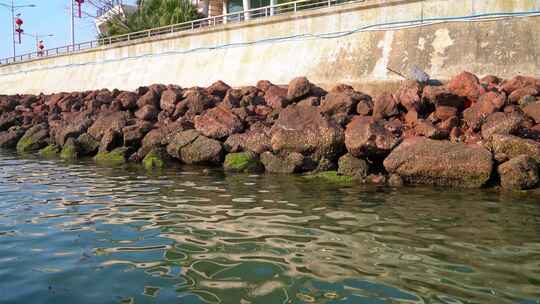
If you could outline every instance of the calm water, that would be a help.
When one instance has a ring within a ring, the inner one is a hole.
[[[195,167],[175,167],[159,173],[149,173],[139,168],[107,168],[88,163],[70,163],[23,158],[1,151],[0,156],[0,303],[338,303],[540,303],[540,196],[525,195],[511,196],[493,192],[414,188],[397,189],[329,186],[295,177],[278,176],[226,175],[218,170],[207,172]]]

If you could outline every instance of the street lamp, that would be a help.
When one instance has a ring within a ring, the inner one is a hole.
[[[16,55],[15,36],[15,14],[16,10],[22,8],[35,7],[37,6],[33,4],[23,5],[14,5],[14,0],[11,0],[11,4],[0,3],[0,6],[7,8],[9,8],[11,11],[12,37],[13,51],[13,55],[14,59]]]

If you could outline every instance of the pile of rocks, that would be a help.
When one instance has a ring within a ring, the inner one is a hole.
[[[232,88],[220,80],[209,87],[182,88],[178,86],[157,84],[139,88],[133,92],[104,90],[46,95],[30,95],[0,96],[0,148],[15,148],[22,153],[38,152],[47,157],[57,155],[63,158],[93,157],[99,162],[114,164],[141,162],[148,167],[160,167],[170,160],[190,164],[223,165],[226,170],[243,171],[263,170],[276,173],[309,173],[329,180],[333,177],[343,182],[345,175],[361,182],[400,184],[427,184],[466,187],[499,186],[512,189],[529,189],[539,185],[540,139],[540,79],[520,75],[506,81],[490,75],[479,79],[471,73],[463,72],[444,85],[428,85],[414,81],[404,81],[397,91],[373,97],[357,91],[347,85],[337,85],[328,92],[310,82],[304,77],[295,78],[285,87],[261,80],[255,86]]]

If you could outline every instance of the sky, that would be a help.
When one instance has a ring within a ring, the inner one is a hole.
[[[18,10],[24,22],[22,28],[27,33],[36,33],[42,35],[54,34],[54,37],[48,37],[42,38],[47,49],[67,45],[71,43],[70,25],[70,0],[14,0],[15,5],[24,5],[33,4],[37,6],[33,8],[24,8]],[[0,58],[11,57],[13,52],[12,41],[11,9],[0,6]],[[80,19],[76,18],[75,34],[76,42],[82,42],[94,40],[97,34],[92,17],[84,17]],[[22,38],[22,44],[16,44],[16,52],[18,55],[36,51],[36,45],[35,38],[23,35]],[[82,5],[87,9],[89,14],[96,15],[86,2]],[[0,0],[0,3],[11,4],[11,0]],[[128,3],[133,1],[125,1]]]

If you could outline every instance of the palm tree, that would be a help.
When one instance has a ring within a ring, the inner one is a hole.
[[[188,0],[137,0],[138,7],[137,11],[127,15],[123,22],[119,22],[114,19],[110,20],[108,26],[108,32],[102,33],[101,38],[106,37],[144,30],[152,28],[170,25],[194,20],[202,17],[198,12],[196,7]]]

